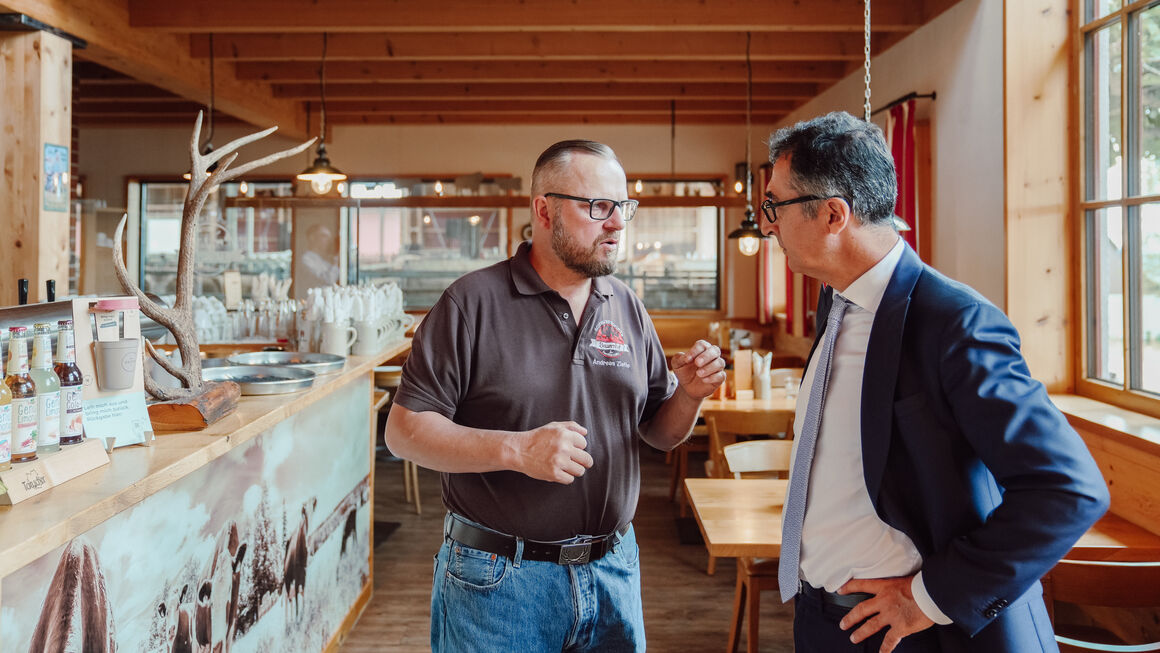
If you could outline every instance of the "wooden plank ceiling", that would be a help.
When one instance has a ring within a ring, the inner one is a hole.
[[[70,25],[91,47],[76,51],[73,115],[79,125],[188,123],[210,100],[210,63],[212,58],[216,120],[276,124],[294,116],[290,134],[318,132],[320,96],[319,72],[325,36],[326,117],[328,124],[627,123],[734,124],[745,122],[747,77],[746,42],[750,35],[753,122],[773,123],[863,65],[863,0],[440,0],[203,0],[178,4],[151,0],[92,0],[78,5],[67,0],[11,0],[8,5],[69,32]],[[872,56],[880,53],[958,2],[953,0],[873,0]],[[129,42],[158,51],[176,48],[167,66],[152,64],[122,44]],[[90,4],[102,20],[84,22]],[[115,36],[95,33],[93,26],[120,31]]]

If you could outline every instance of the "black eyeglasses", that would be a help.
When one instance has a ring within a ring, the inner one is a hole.
[[[601,221],[606,220],[611,217],[616,208],[620,208],[622,217],[626,222],[632,220],[639,205],[639,200],[629,199],[619,201],[603,198],[587,198],[557,193],[545,193],[545,197],[552,197],[588,203],[590,219]]]
[[[763,201],[760,206],[767,221],[772,224],[778,220],[776,209],[779,207],[812,201],[831,199],[835,198],[842,199],[848,204],[851,202],[840,196],[829,196],[827,197],[812,195],[803,196],[778,202],[774,202],[768,198]]]

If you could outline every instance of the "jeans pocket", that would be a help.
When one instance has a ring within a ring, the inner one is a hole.
[[[627,568],[631,569],[637,566],[639,562],[639,548],[635,539],[635,533],[630,531],[615,547],[614,553],[620,556]]]
[[[498,586],[505,576],[508,566],[508,559],[493,553],[469,547],[457,542],[452,541],[447,568],[447,577],[461,587],[484,590]]]

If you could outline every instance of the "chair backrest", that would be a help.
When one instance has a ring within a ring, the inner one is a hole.
[[[1137,628],[1132,623],[1120,619],[1106,625],[1106,630],[1120,640],[1137,640],[1126,642],[1131,648],[1126,648],[1122,645],[1118,648],[1086,641],[1072,634],[1066,625],[1056,622],[1055,602],[1064,602],[1088,608],[1160,608],[1160,562],[1124,562],[1069,560],[1065,559],[1060,561],[1044,579],[1044,595],[1049,613],[1056,624],[1056,638],[1064,651],[1160,651],[1160,640],[1143,643],[1141,639],[1158,640],[1155,624],[1142,624]],[[1085,631],[1090,633],[1091,629],[1085,623]]]
[[[713,477],[726,478],[730,476],[724,454],[724,447],[737,442],[738,436],[759,435],[768,435],[782,433],[792,434],[793,414],[780,410],[763,410],[745,411],[718,410],[702,412],[709,435],[709,459]]]
[[[767,476],[786,477],[791,467],[793,440],[752,440],[725,446],[723,450],[728,469],[738,480],[745,475],[759,474]]]

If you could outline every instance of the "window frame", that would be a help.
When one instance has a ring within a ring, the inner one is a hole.
[[[1075,389],[1078,394],[1154,417],[1160,417],[1160,393],[1132,388],[1133,382],[1142,377],[1142,353],[1138,353],[1143,340],[1141,309],[1130,300],[1138,294],[1140,281],[1135,272],[1139,267],[1141,252],[1138,235],[1141,206],[1160,202],[1160,193],[1140,195],[1138,128],[1140,92],[1140,41],[1136,27],[1139,14],[1160,6],[1160,0],[1140,0],[1122,3],[1121,7],[1098,18],[1091,18],[1095,0],[1073,0],[1074,32],[1072,79],[1075,87],[1073,114],[1079,127],[1072,142],[1077,160],[1072,205],[1076,207],[1075,232],[1077,240],[1076,293],[1077,313],[1081,317],[1075,333],[1074,351]],[[1120,25],[1120,116],[1119,135],[1122,166],[1119,199],[1089,199],[1088,189],[1096,182],[1095,162],[1088,144],[1097,120],[1093,104],[1099,89],[1088,88],[1093,78],[1094,62],[1089,59],[1089,37],[1117,21]],[[1095,304],[1099,271],[1091,265],[1098,242],[1091,235],[1100,210],[1120,207],[1123,244],[1120,260],[1122,292],[1121,317],[1124,331],[1123,362],[1124,378],[1117,383],[1092,376],[1098,352]]]

